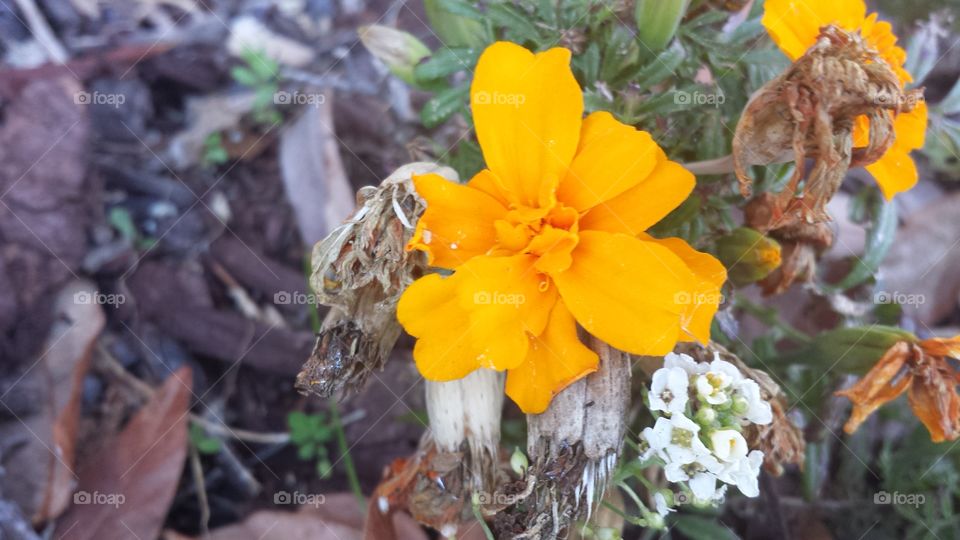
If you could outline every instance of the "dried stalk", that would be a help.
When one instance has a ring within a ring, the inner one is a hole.
[[[595,507],[603,497],[608,482],[616,467],[626,429],[626,413],[629,406],[631,363],[628,355],[591,336],[586,342],[600,357],[599,370],[568,387],[556,396],[547,411],[539,415],[528,415],[528,452],[531,462],[527,480],[535,486],[527,496],[498,516],[495,523],[499,536],[505,537],[544,540],[567,538],[575,521],[589,519]]]

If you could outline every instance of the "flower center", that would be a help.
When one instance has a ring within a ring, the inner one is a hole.
[[[569,267],[572,262],[571,253],[578,241],[578,230],[579,214],[574,208],[558,204],[545,208],[535,208],[521,207],[510,210],[504,218],[494,223],[497,241],[494,251],[500,254],[513,254],[520,253],[529,254],[539,257],[534,267],[541,272],[548,273],[561,272]]]

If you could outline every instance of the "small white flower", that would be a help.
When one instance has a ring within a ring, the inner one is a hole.
[[[717,476],[708,472],[702,472],[695,475],[690,480],[688,484],[695,498],[701,501],[712,501],[717,498],[718,489],[716,488]]]
[[[687,373],[682,368],[664,368],[657,370],[653,375],[650,394],[649,393],[650,411],[664,411],[670,414],[679,414],[684,412],[688,401],[688,387],[689,381]]]
[[[696,362],[691,356],[684,354],[678,354],[671,352],[664,357],[664,368],[679,368],[684,370],[689,375],[694,375],[702,373],[708,368],[708,364],[703,364]]]
[[[695,382],[697,393],[703,400],[712,405],[721,405],[726,403],[729,399],[727,393],[723,390],[725,381],[713,372],[708,373],[697,376]]]
[[[770,403],[762,399],[759,386],[754,380],[746,379],[737,384],[737,394],[746,400],[747,407],[744,416],[749,422],[762,425],[771,423],[773,419],[771,406]]]
[[[709,372],[712,372],[722,374],[726,377],[730,384],[736,383],[742,381],[744,378],[740,370],[736,366],[729,362],[720,359],[719,354],[715,352],[715,359],[709,364]]]
[[[742,494],[748,497],[757,497],[759,494],[758,479],[763,461],[764,452],[757,450],[753,450],[745,457],[737,462],[730,464],[720,475],[721,480],[738,488]]]
[[[710,440],[712,449],[714,453],[721,461],[729,463],[738,462],[746,457],[748,452],[747,442],[741,434],[734,430],[726,429],[728,430],[717,430],[710,434]]]
[[[670,512],[674,512],[677,511],[669,506],[665,497],[662,493],[658,492],[654,496],[655,507],[657,514],[662,517],[666,517]]]

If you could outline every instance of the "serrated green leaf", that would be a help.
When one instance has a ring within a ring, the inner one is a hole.
[[[488,6],[486,15],[495,25],[501,27],[507,31],[509,37],[513,38],[512,40],[520,43],[528,41],[535,42],[540,41],[540,34],[531,20],[530,15],[512,4],[499,3]]]
[[[484,16],[472,3],[465,0],[437,0],[437,4],[439,8],[456,15],[458,15],[483,22]]]
[[[421,111],[421,121],[425,127],[432,128],[441,124],[451,116],[466,105],[466,100],[469,93],[469,87],[465,82],[463,84],[443,91],[437,94],[426,103]]]
[[[437,51],[429,58],[414,68],[414,77],[418,82],[435,80],[444,77],[462,70],[471,69],[475,66],[481,50],[474,48],[444,48]]]
[[[655,58],[645,65],[631,77],[632,82],[642,89],[647,89],[663,81],[674,74],[685,58],[685,54],[682,49],[677,48],[673,48],[662,52]]]

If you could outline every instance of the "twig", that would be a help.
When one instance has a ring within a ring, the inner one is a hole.
[[[200,528],[203,538],[209,538],[209,527],[210,511],[209,504],[202,467],[199,456],[198,450],[193,443],[188,445],[192,476],[197,490],[197,498],[200,509]]]
[[[69,58],[69,54],[57,38],[33,0],[16,0],[17,6],[26,19],[29,28],[34,37],[44,48],[52,60],[61,65],[66,63]]]
[[[219,422],[212,422],[191,412],[189,416],[191,421],[203,427],[210,432],[218,435],[248,442],[263,444],[285,444],[289,442],[289,433],[262,433],[231,427]],[[155,389],[127,371],[102,345],[98,343],[99,360],[98,365],[110,374],[116,377],[139,393],[144,400],[151,398],[155,394]]]

